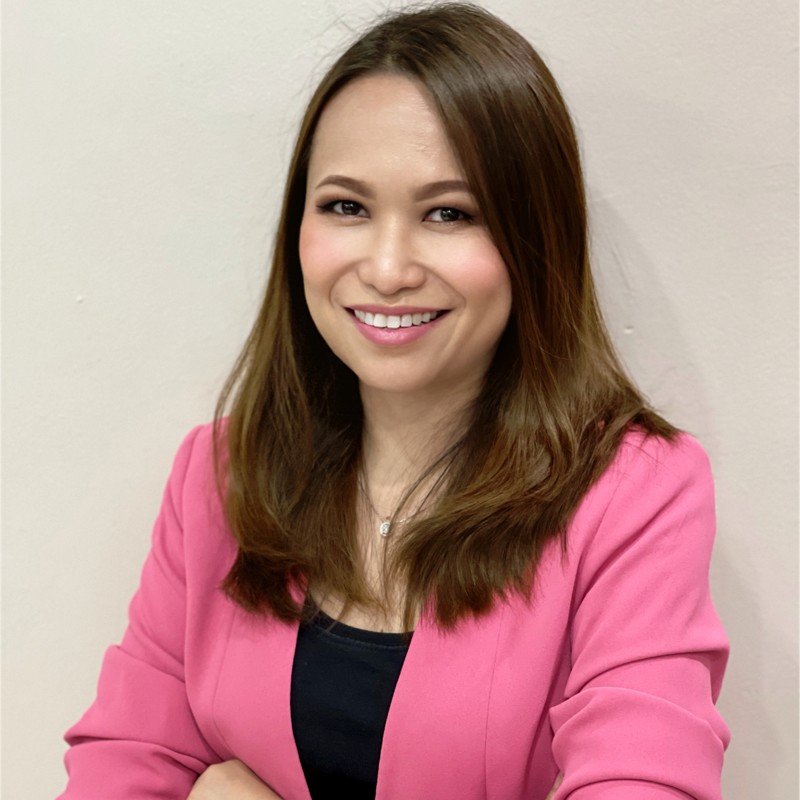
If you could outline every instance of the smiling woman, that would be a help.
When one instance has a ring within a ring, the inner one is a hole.
[[[299,237],[299,251],[307,304],[314,323],[333,352],[358,376],[363,403],[371,403],[375,392],[403,393],[403,402],[438,408],[460,396],[468,402],[477,395],[508,319],[511,306],[511,287],[505,264],[492,240],[430,98],[422,86],[400,75],[366,76],[347,85],[326,106],[316,130],[308,168],[306,200]]]
[[[107,654],[95,704],[68,734],[70,783],[63,798],[398,798],[717,799],[728,730],[714,707],[727,659],[727,642],[708,593],[708,564],[714,531],[713,485],[701,446],[652,411],[619,365],[601,321],[588,258],[585,201],[577,142],[565,104],[547,67],[522,37],[490,13],[468,4],[448,3],[384,18],[346,50],[321,82],[306,111],[291,163],[269,282],[258,318],[219,402],[216,421],[191,433],[178,453],[124,641]]]

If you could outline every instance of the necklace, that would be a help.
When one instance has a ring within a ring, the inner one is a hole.
[[[377,519],[379,523],[377,532],[381,537],[386,538],[391,534],[393,528],[393,524],[400,526],[408,522],[411,517],[400,519],[393,523],[391,517],[385,517],[380,514],[375,507],[366,489],[363,479],[363,475],[359,472],[358,483],[359,488],[371,511]]]

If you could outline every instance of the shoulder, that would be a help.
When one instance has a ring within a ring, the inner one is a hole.
[[[681,432],[672,441],[633,430],[626,435],[611,463],[587,494],[577,511],[570,531],[571,548],[580,552],[584,567],[588,567],[597,559],[596,567],[606,558],[612,557],[629,548],[670,549],[678,544],[678,552],[707,563],[715,531],[714,488],[709,459],[703,447],[690,435]]]
[[[649,435],[635,428],[627,433],[620,445],[614,459],[602,479],[635,481],[640,480],[684,481],[691,478],[710,474],[710,466],[709,459],[702,445],[691,435],[681,432],[672,441],[659,436]]]
[[[193,427],[184,437],[179,446],[173,461],[172,474],[183,475],[195,471],[202,465],[213,464],[214,456],[215,424],[210,422]]]
[[[639,430],[632,430],[626,434],[612,461],[587,495],[596,504],[607,505],[624,498],[629,502],[637,502],[643,504],[663,502],[669,496],[685,494],[689,489],[713,494],[713,482],[709,458],[701,444],[689,434],[679,433],[672,441],[659,436],[648,435]]]
[[[183,544],[184,556],[188,559],[193,552],[204,558],[213,554],[219,555],[220,547],[227,553],[234,542],[226,521],[220,494],[220,487],[216,477],[215,450],[215,438],[224,448],[224,436],[219,435],[224,429],[213,423],[207,423],[194,428],[184,437],[175,455],[165,493],[162,515],[168,523],[167,530],[179,531]]]
[[[209,497],[217,494],[215,472],[215,438],[224,445],[224,438],[219,435],[221,429],[213,423],[206,423],[195,427],[186,434],[180,444],[174,457],[169,479],[168,488],[172,501],[179,508],[201,496]]]

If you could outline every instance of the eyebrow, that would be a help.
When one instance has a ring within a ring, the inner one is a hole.
[[[470,193],[470,188],[466,181],[458,179],[450,179],[428,183],[418,188],[413,195],[415,201],[426,200],[447,192],[463,192]],[[333,185],[353,191],[369,199],[374,199],[374,192],[366,183],[357,179],[342,175],[329,175],[323,179],[316,185],[315,190],[327,185]]]

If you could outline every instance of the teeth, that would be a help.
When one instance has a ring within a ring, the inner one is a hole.
[[[354,310],[354,314],[358,320],[372,327],[393,329],[404,328],[425,324],[435,319],[439,316],[439,312],[429,312],[399,315],[388,315],[377,313],[366,312],[359,310]]]

